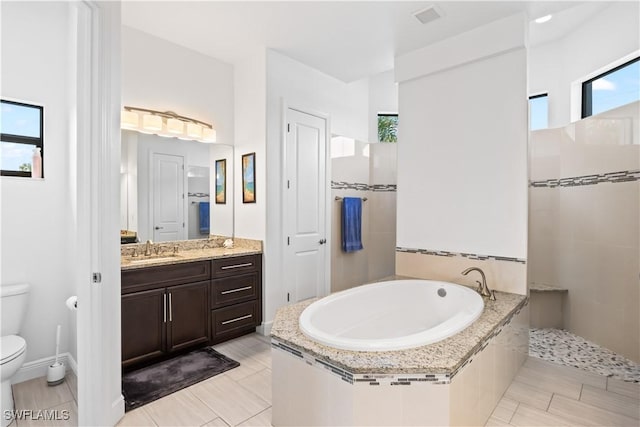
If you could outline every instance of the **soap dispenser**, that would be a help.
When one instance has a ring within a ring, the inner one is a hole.
[[[32,163],[31,174],[32,178],[42,178],[42,163],[41,148],[37,147],[33,149]]]

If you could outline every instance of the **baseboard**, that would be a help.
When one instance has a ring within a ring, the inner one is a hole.
[[[121,395],[112,403],[111,407],[110,420],[110,425],[116,425],[124,415],[125,411],[125,404],[124,399],[122,395]]]
[[[12,384],[20,383],[26,381],[36,378],[42,377],[47,375],[47,368],[55,362],[55,356],[52,356],[25,363],[18,371],[12,379]],[[70,353],[64,353],[59,356],[59,361],[65,365],[67,370],[72,370],[77,376],[77,363]]]
[[[265,322],[260,325],[256,328],[256,332],[264,336],[269,337],[271,333],[271,330],[273,325],[273,321],[268,321],[270,322]]]

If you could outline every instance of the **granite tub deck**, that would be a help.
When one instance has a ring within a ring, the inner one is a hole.
[[[299,352],[304,352],[316,358],[319,363],[325,362],[352,374],[433,374],[445,376],[450,380],[460,368],[464,366],[473,356],[483,349],[491,338],[497,335],[528,302],[527,296],[496,291],[496,301],[485,300],[485,307],[482,314],[473,324],[457,334],[442,341],[424,346],[406,350],[381,352],[369,352],[340,350],[319,344],[304,335],[299,328],[299,317],[303,310],[317,299],[308,300],[297,304],[280,308],[276,314],[271,332],[274,346],[286,351],[280,344]]]
[[[211,239],[205,239],[171,242],[165,242],[154,244],[154,247],[158,247],[162,248],[162,252],[148,257],[143,256],[145,244],[138,244],[122,245],[121,250],[121,270],[130,270],[155,266],[169,265],[199,261],[258,254],[262,254],[262,242],[248,239],[234,239],[234,247],[229,249],[222,247],[223,238],[213,238]],[[131,257],[134,247],[139,255],[136,257]],[[179,248],[177,254],[173,254],[173,249],[175,245]]]

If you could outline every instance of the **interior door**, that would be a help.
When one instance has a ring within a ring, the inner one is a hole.
[[[186,239],[185,234],[184,211],[185,202],[184,187],[184,157],[173,155],[153,153],[153,210],[152,214],[153,240],[157,242],[180,240]]]
[[[326,273],[325,269],[326,245],[325,215],[326,201],[326,119],[289,108],[287,112],[286,167],[287,186],[285,204],[285,231],[287,240],[285,254],[285,274],[290,291],[289,301],[294,302],[322,295],[326,292]]]

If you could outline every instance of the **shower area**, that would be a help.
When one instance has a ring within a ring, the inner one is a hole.
[[[529,252],[528,275],[531,303],[531,353],[541,358],[591,370],[604,375],[612,375],[628,381],[640,381],[640,288],[639,283],[640,261],[639,245],[640,237],[640,150],[639,131],[640,103],[636,102],[559,128],[532,131],[530,139],[529,234]]]
[[[396,213],[396,171],[397,143],[369,143],[342,136],[333,136],[331,142],[331,181],[332,227],[331,264],[331,292],[341,291],[356,286],[395,275]],[[342,202],[343,197],[357,197],[362,199],[361,237],[363,249],[345,254],[341,246]]]

